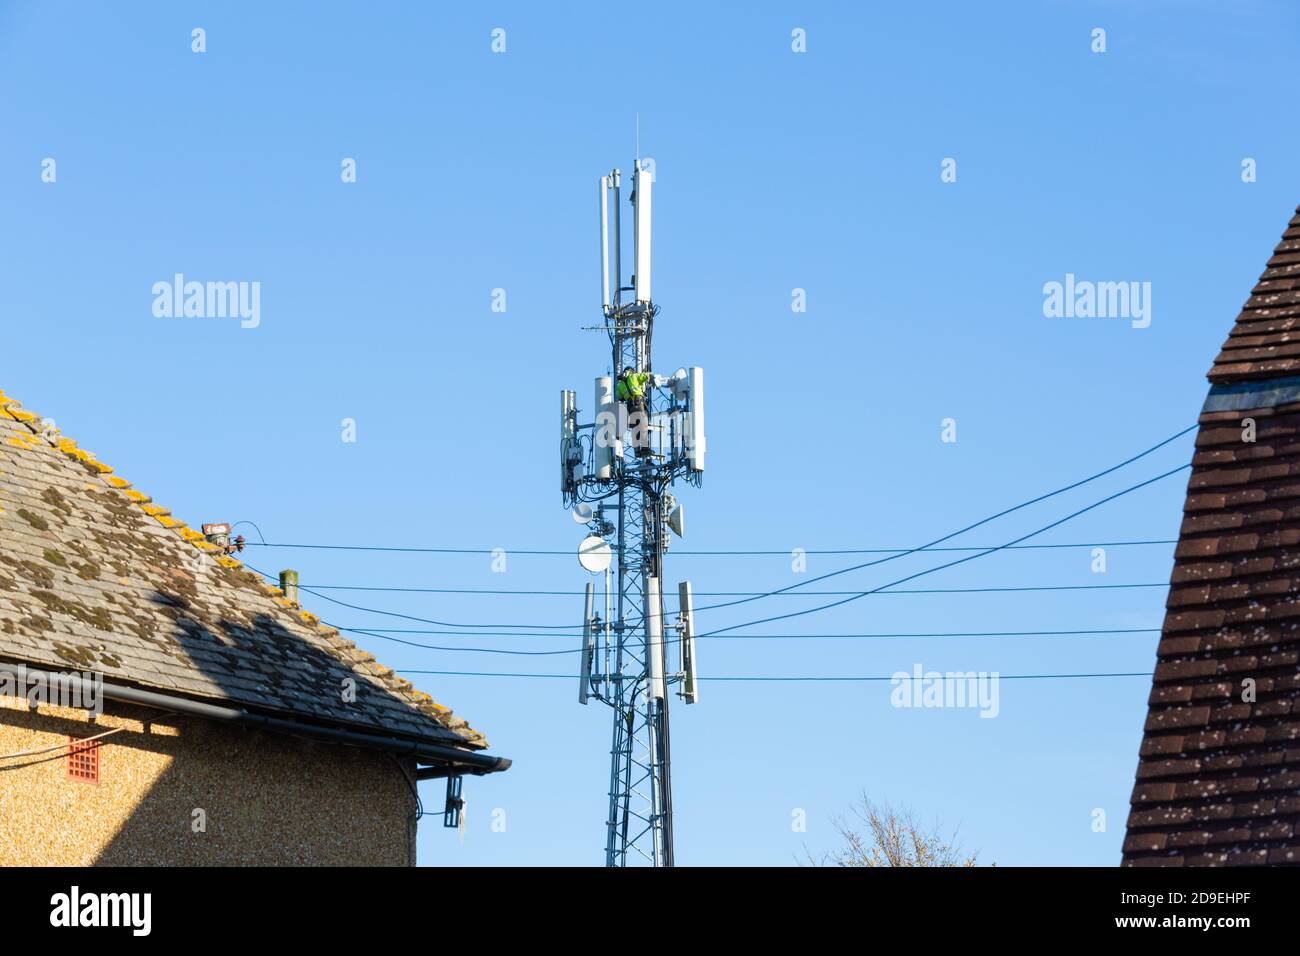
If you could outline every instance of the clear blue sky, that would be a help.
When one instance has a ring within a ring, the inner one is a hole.
[[[556,492],[557,390],[572,386],[583,402],[608,361],[599,322],[593,178],[615,165],[630,169],[638,111],[642,154],[656,160],[656,365],[707,369],[710,455],[704,489],[684,491],[692,550],[909,547],[1119,461],[1196,421],[1209,363],[1300,197],[1299,132],[1277,97],[1294,79],[1295,5],[1258,3],[809,4],[534,5],[530,4],[0,4],[1,385],[190,522],[254,520],[270,541],[466,548],[572,549],[580,536]],[[963,842],[999,864],[1117,864],[1149,686],[1144,678],[1002,682],[1000,715],[893,709],[884,683],[705,683],[700,705],[672,710],[679,863],[783,865],[835,845],[828,821],[864,790],[960,829]],[[610,711],[576,704],[576,680],[438,676],[416,683],[470,719],[515,766],[506,775],[471,781],[464,844],[432,815],[420,829],[422,863],[601,863]],[[888,675],[899,669],[994,670],[1005,675],[1150,671],[1155,633],[1095,636],[702,641],[704,675]],[[800,634],[1159,627],[1164,588],[876,596],[756,631]],[[579,591],[586,577],[571,557],[510,555],[507,574],[492,574],[489,557],[248,549],[254,567],[299,569],[304,584]],[[1089,549],[999,553],[908,585],[949,588],[1166,583],[1172,547],[1110,549],[1107,574],[1092,574]],[[564,625],[580,619],[580,597],[328,593],[345,601],[443,621]],[[1183,473],[1055,529],[1044,541],[1087,542],[1176,536],[1185,484]],[[153,316],[151,286],[180,272],[192,279],[261,282],[261,325]],[[1042,285],[1065,278],[1152,282],[1152,323],[1044,317]],[[1000,543],[1190,458],[1187,437],[1118,474],[969,534],[971,544]],[[669,556],[669,576],[703,591],[768,590],[797,582],[788,557]],[[424,650],[362,636],[358,641],[394,668],[565,673],[577,659]],[[812,589],[865,589],[941,561],[929,555],[842,576]],[[437,644],[568,651],[571,638],[403,636]],[[816,598],[778,597],[701,617],[710,629],[810,605]],[[422,627],[309,599],[308,606],[344,627]],[[851,557],[811,556],[809,575],[853,563]],[[191,53],[191,28],[207,29],[207,53]],[[940,442],[940,420],[957,419],[957,443]],[[441,809],[441,785],[421,786],[427,808]],[[343,158],[356,158],[358,183],[339,181]],[[1090,52],[1092,28],[1107,30],[1107,53]],[[807,289],[807,312],[790,311],[792,288]],[[341,419],[357,420],[358,441],[341,442]],[[790,51],[793,28],[807,30],[807,53]],[[507,312],[490,311],[492,289],[507,290]],[[1258,182],[1242,183],[1243,158],[1257,160]],[[957,160],[957,182],[940,182],[940,163]],[[506,53],[489,50],[494,27],[506,29]],[[57,182],[40,181],[44,158],[57,160]],[[1093,808],[1107,811],[1107,832],[1091,832]],[[490,831],[493,808],[505,810],[506,832]]]

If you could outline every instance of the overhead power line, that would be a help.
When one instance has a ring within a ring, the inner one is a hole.
[[[581,648],[577,647],[547,650],[521,650],[510,648],[494,648],[435,645],[402,639],[386,634],[358,628],[337,628],[352,633],[364,634],[403,645],[429,650],[453,652],[476,653],[518,656],[555,656],[581,653]]]
[[[523,590],[480,588],[429,588],[388,586],[324,585],[312,584],[313,591],[328,590],[343,590],[367,592],[455,594],[507,596],[581,596],[584,591],[554,590]],[[891,594],[986,593],[1033,591],[1056,591],[1149,588],[1163,588],[1169,586],[1167,582],[1149,583],[1101,583],[1097,584],[954,588],[902,589],[882,593]],[[777,596],[790,597],[861,595],[861,591],[824,591],[786,592]],[[760,596],[770,592],[698,591],[697,596]],[[306,586],[300,585],[302,591]]]
[[[510,555],[574,557],[574,549],[530,549],[502,547],[498,549],[442,548],[295,543],[246,542],[245,547],[373,552],[491,556],[501,551]],[[769,549],[702,550],[673,549],[671,553],[676,556],[789,556],[796,550],[807,555],[899,554],[910,554],[920,550],[940,552],[965,552],[982,550],[988,546],[953,546],[917,548]],[[1114,548],[1178,544],[1176,539],[1149,539],[1145,540],[1107,541],[1022,545],[1010,550],[1078,549],[1100,547]]]
[[[916,548],[820,575],[756,597],[747,597],[733,601],[699,607],[696,611],[710,610],[747,603],[796,589],[843,574],[892,561],[922,551],[928,550],[1000,518],[1097,480],[1123,468],[1149,455],[1199,427],[1199,424],[1194,424],[1177,433],[1118,463],[1082,479],[1014,505]],[[1008,544],[987,549],[944,567],[1000,550],[1008,550],[1035,535],[1029,535]],[[804,613],[811,613],[818,609],[808,609]],[[845,599],[853,600],[865,594]]]
[[[1123,628],[956,632],[913,632],[726,634],[699,635],[710,640],[805,640],[828,639],[923,638],[1107,635],[1150,633],[1160,633],[1161,627],[1146,628]],[[357,628],[328,624],[341,631],[379,636],[390,634],[408,634],[469,637],[570,639],[580,635],[579,630],[569,634],[533,632],[488,633],[466,631],[383,628]]]
[[[706,633],[714,634],[815,613],[837,607],[921,577],[986,556],[1043,533],[1112,501],[1192,467],[1188,463],[1114,493],[1073,512],[1066,516],[1014,540],[1005,545],[993,548],[914,573],[871,590],[830,603],[714,630]]]
[[[901,557],[932,549],[949,540],[1012,513],[1104,477],[1154,452],[1200,426],[1192,425],[1117,464],[1067,485],[1012,506],[918,547],[890,553],[885,557],[823,574],[773,591],[760,592],[734,600],[696,608],[696,612],[725,608],[787,593],[832,577],[895,560]],[[777,620],[819,612],[865,597],[925,575],[1000,551],[1011,550],[1029,539],[1108,502],[1189,467],[1183,466],[1103,499],[1044,527],[1005,544],[985,549],[948,563],[910,575],[868,591],[856,592],[831,603],[708,632],[714,634]],[[498,624],[455,623],[353,604],[336,599],[317,590],[300,586],[300,590],[329,602],[349,609],[448,628],[464,628],[476,631],[525,629],[556,631],[573,631],[573,625]],[[359,546],[322,545],[313,547],[349,550],[369,550]],[[276,578],[248,564],[248,567],[272,581]],[[384,549],[389,550],[426,551],[439,549]]]
[[[419,623],[429,623],[440,627],[457,628],[470,628],[478,630],[500,630],[520,628],[528,628],[540,630],[573,630],[573,624],[557,625],[523,624],[487,624],[453,623],[380,609],[361,606],[341,601],[319,592],[300,585],[299,590],[334,604],[353,610],[393,617]],[[276,581],[276,577],[249,564],[244,565],[251,570],[269,580]]]
[[[740,676],[700,676],[698,680],[706,682],[886,682],[894,680],[894,676],[838,676],[744,675]],[[559,674],[434,670],[412,669],[400,669],[396,673],[422,675],[459,676],[501,678],[521,678],[573,680],[573,674]],[[1149,671],[1136,672],[1113,672],[999,675],[999,680],[1058,680],[1124,678],[1140,677],[1150,679],[1153,674]]]
[[[699,636],[731,639],[840,639],[913,637],[972,637],[1149,633],[1158,632],[1160,628],[1126,628],[1122,629],[1086,629],[1035,631],[826,634],[762,634],[758,635],[706,634]],[[493,633],[489,630],[405,629],[369,627],[352,627],[323,622],[343,632],[362,634],[420,647],[439,650],[473,650],[469,648],[427,645],[388,637],[394,634],[406,634],[436,636],[493,637],[521,637],[570,639],[581,634],[581,629],[573,626],[549,628],[545,631],[500,631]],[[1067,590],[1076,589],[1168,587],[1164,584],[1119,584],[1115,585],[1085,585],[1032,588],[1002,588],[906,590],[882,592],[886,594],[931,593],[941,592],[956,593],[1037,590]],[[454,589],[353,588],[348,586],[336,586],[340,588],[363,590],[387,590],[439,593],[458,593]],[[481,593],[570,594],[574,592],[509,592],[485,591]],[[810,596],[841,594],[860,594],[865,592],[806,592]],[[250,565],[245,566],[270,580],[276,580],[272,576]],[[568,653],[577,651],[563,650],[546,653]],[[527,627],[531,625],[510,625],[510,627]],[[484,652],[497,652],[495,648]]]
[[[460,628],[470,628],[478,630],[500,630],[516,628],[527,628],[539,630],[573,630],[573,624],[554,625],[532,624],[492,624],[452,623],[396,612],[356,605],[341,601],[314,590],[300,586],[299,590],[345,608],[423,623],[428,623],[443,627]]]
[[[938,633],[924,634],[912,633],[793,635],[712,635],[713,640],[729,640],[836,638],[955,637],[1105,635],[1159,632],[1158,628],[1148,629],[1108,629],[1048,631]],[[329,626],[350,633],[361,634],[420,649],[450,652],[477,653],[522,656],[556,656],[582,653],[582,648],[576,647],[546,650],[521,650],[510,648],[471,647],[455,645],[435,645],[391,636],[395,632],[361,628],[343,627],[325,622]],[[524,636],[516,634],[486,635],[461,631],[461,636],[482,637],[486,636],[515,637]],[[577,635],[563,635],[567,640]],[[400,633],[426,633],[417,631]],[[442,634],[447,632],[432,632]]]
[[[526,629],[562,632],[569,634],[581,633],[573,624],[556,625],[522,624],[458,624],[340,601],[320,592],[326,589],[402,593],[427,593],[509,595],[574,595],[582,592],[552,591],[519,591],[488,589],[450,589],[354,586],[341,585],[308,587],[299,584],[299,590],[348,609],[398,618],[420,623],[428,623],[447,628],[474,628],[469,633],[476,634],[491,630]],[[1167,583],[1120,583],[1106,584],[917,589],[902,589],[894,591],[835,591],[783,593],[787,597],[849,595],[850,599],[874,593],[882,593],[894,595],[951,593],[956,594],[1100,590],[1115,590],[1168,587]],[[277,577],[246,563],[248,568],[270,581],[277,581]],[[712,594],[744,593],[762,595],[769,592],[703,592]],[[729,605],[703,605],[697,611]],[[985,554],[1000,549],[990,548]],[[361,633],[361,629],[347,628]]]
[[[459,633],[465,636],[493,636],[485,632],[495,630],[506,632],[499,636],[513,635],[522,636],[516,629],[544,630],[556,636],[571,637],[582,632],[572,625],[507,624],[503,625],[455,624],[427,618],[342,602],[319,592],[323,586],[312,588],[300,585],[299,590],[350,609],[450,628],[475,628],[470,631],[397,631],[393,629],[337,627],[355,633],[368,633],[386,631],[393,633],[426,633],[450,636]],[[832,592],[811,592],[786,595],[792,597],[842,595],[850,595],[849,600],[875,593],[904,595],[912,594],[963,593],[1004,593],[1114,589],[1163,588],[1168,584],[1158,583],[1105,584],[928,589],[905,589],[894,591]],[[331,586],[337,589],[372,591],[427,593],[543,594],[568,594],[572,592],[468,590],[337,586]],[[271,581],[278,579],[251,565],[245,566]],[[696,610],[703,610],[724,605],[706,605]],[[716,632],[699,635],[706,638]]]

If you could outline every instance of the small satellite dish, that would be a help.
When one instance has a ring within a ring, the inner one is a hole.
[[[579,503],[574,507],[572,512],[573,520],[578,523],[583,525],[587,524],[592,520],[594,512],[590,504],[585,503]]]
[[[596,574],[602,573],[608,569],[612,560],[612,550],[607,542],[598,535],[590,535],[581,542],[578,549],[578,557],[580,565],[590,573]]]

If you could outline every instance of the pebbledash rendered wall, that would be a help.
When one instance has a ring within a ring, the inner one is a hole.
[[[23,701],[0,697],[0,756],[66,745],[68,736],[84,737],[123,727],[123,731],[104,738],[98,751],[98,783],[69,778],[67,749],[28,757],[0,759],[0,865],[293,865],[402,866],[415,864],[415,812],[413,766],[382,753],[224,725],[189,716],[160,717],[157,711],[112,704],[91,724],[84,711],[43,706],[33,713]]]

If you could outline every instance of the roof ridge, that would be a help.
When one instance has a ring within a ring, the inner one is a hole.
[[[1275,380],[1300,373],[1300,205],[1290,219],[1249,296],[1240,309],[1206,377],[1214,385],[1253,380]]]
[[[119,492],[132,505],[196,550],[209,554],[216,563],[232,571],[242,571],[251,577],[266,597],[281,610],[292,611],[295,606],[280,588],[266,583],[261,575],[228,554],[213,554],[222,550],[209,542],[204,535],[173,517],[170,509],[159,505],[87,450],[82,448],[48,420],[31,411],[0,389],[0,417],[11,419],[69,459],[81,464],[110,491]],[[387,690],[401,695],[412,707],[451,731],[468,733],[472,738],[465,741],[468,746],[487,748],[487,739],[451,710],[389,668],[379,663],[374,656],[343,636],[339,629],[323,623],[319,616],[298,606],[295,618],[324,637],[346,665],[380,681]],[[18,442],[12,437],[9,442],[30,449],[34,444]]]

